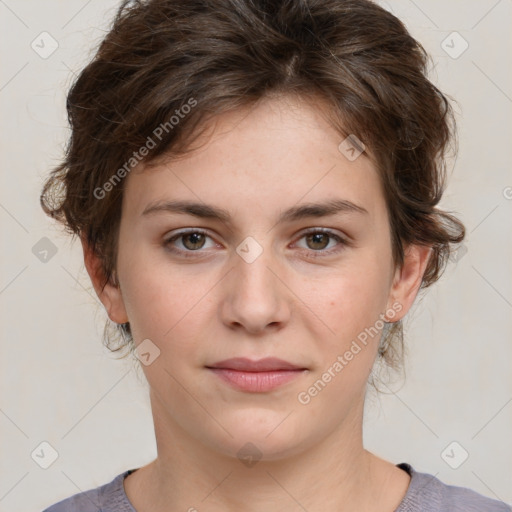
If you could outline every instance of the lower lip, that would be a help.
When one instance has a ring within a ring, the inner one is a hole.
[[[218,368],[208,368],[214,373],[237,389],[250,392],[266,392],[285,384],[302,375],[306,370],[282,370],[259,372],[249,372],[230,369]]]

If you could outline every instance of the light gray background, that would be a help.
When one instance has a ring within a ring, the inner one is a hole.
[[[118,361],[102,347],[101,336],[105,315],[91,291],[78,241],[72,243],[38,206],[42,179],[61,157],[67,135],[65,95],[74,73],[87,62],[113,16],[118,2],[94,0],[0,0],[2,47],[0,98],[2,113],[0,219],[2,242],[2,265],[0,271],[1,344],[0,451],[0,511],[37,511],[67,496],[105,483],[124,470],[141,466],[155,458],[156,448],[146,387],[128,361]],[[443,91],[457,100],[460,149],[442,206],[459,213],[468,230],[464,251],[450,263],[443,278],[418,302],[409,316],[406,333],[408,350],[405,384],[392,387],[394,392],[366,403],[365,447],[395,463],[404,461],[449,483],[469,487],[483,494],[512,504],[512,331],[511,226],[512,222],[511,127],[511,0],[449,1],[389,1],[382,4],[400,17],[431,54],[435,64],[431,77]],[[47,469],[42,469],[30,455],[45,440],[58,451],[58,459]],[[53,54],[44,59],[30,47],[33,40],[42,47],[40,33],[46,30],[60,45]],[[43,263],[31,250],[42,237],[47,237],[57,246],[57,253]],[[450,45],[452,55],[462,49],[463,40],[450,34],[456,30],[470,47],[455,59],[440,45]],[[456,470],[449,466],[461,461],[462,449],[470,455]]]

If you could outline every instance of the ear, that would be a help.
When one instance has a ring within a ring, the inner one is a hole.
[[[119,324],[128,322],[128,319],[120,287],[113,284],[109,281],[104,287],[105,275],[102,269],[101,261],[97,254],[94,253],[87,242],[83,234],[81,240],[84,256],[84,263],[93,285],[96,293],[104,306],[110,319],[114,322]]]
[[[393,309],[397,312],[393,318],[393,322],[400,320],[405,316],[413,304],[421,285],[422,279],[433,249],[429,246],[413,245],[408,245],[404,252],[404,261],[401,268],[396,269],[388,300],[388,308],[397,303],[402,306],[400,310]]]

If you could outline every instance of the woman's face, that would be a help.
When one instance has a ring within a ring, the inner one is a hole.
[[[179,160],[155,168],[135,170],[127,177],[120,230],[117,272],[121,290],[108,286],[101,297],[113,321],[130,322],[136,345],[140,345],[143,368],[151,389],[155,429],[194,440],[217,452],[233,456],[253,445],[258,446],[259,456],[269,459],[291,456],[349,425],[356,427],[362,408],[366,383],[375,358],[385,316],[395,322],[407,312],[416,293],[423,267],[417,265],[404,275],[393,268],[389,222],[378,174],[365,154],[353,159],[356,152],[339,149],[342,139],[312,105],[287,98],[266,100],[250,111],[229,113],[218,117],[213,137],[200,149]],[[230,357],[257,360],[269,357],[282,359],[301,370],[257,374],[209,368]],[[223,220],[213,214],[222,211]],[[169,206],[180,201],[181,208]]]

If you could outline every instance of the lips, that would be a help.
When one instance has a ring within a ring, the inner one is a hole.
[[[208,365],[207,368],[228,369],[246,372],[269,372],[283,370],[305,370],[305,367],[298,366],[278,358],[269,357],[258,360],[253,360],[246,358],[232,358],[218,362],[212,365]]]
[[[225,383],[239,391],[255,393],[268,392],[292,381],[304,374],[308,373],[308,369],[277,358],[266,358],[258,360],[253,360],[245,358],[231,358],[206,367],[208,369]]]

